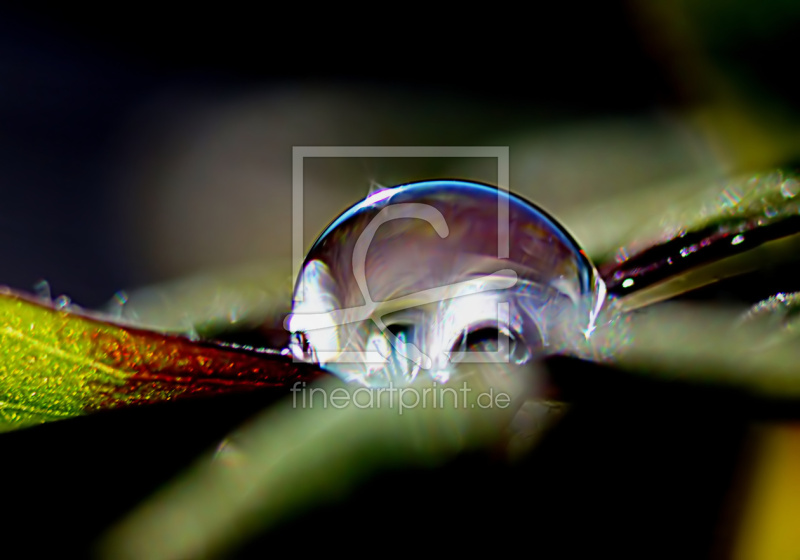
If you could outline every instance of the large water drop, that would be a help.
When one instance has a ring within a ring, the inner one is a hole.
[[[345,211],[322,233],[305,258],[295,289],[293,309],[285,324],[292,333],[291,352],[299,359],[316,362],[344,379],[372,386],[408,383],[422,373],[442,382],[448,378],[455,363],[469,361],[524,362],[538,356],[576,349],[591,335],[605,297],[605,286],[593,266],[567,232],[541,209],[511,193],[481,184],[450,180],[413,183],[379,191]]]

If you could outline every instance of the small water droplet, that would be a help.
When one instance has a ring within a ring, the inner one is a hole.
[[[724,189],[720,195],[720,204],[723,209],[732,209],[740,203],[742,199],[742,195],[740,189],[734,186],[729,186],[728,188]]]
[[[42,299],[49,301],[51,300],[51,291],[49,283],[45,280],[41,279],[34,284],[33,288],[37,296]]]
[[[54,301],[55,307],[58,309],[65,309],[71,304],[71,300],[68,296],[64,295],[59,295]]]
[[[125,305],[128,301],[129,297],[127,293],[123,290],[119,290],[113,295],[113,299],[117,305],[121,307]]]
[[[795,197],[800,191],[800,182],[793,178],[789,178],[782,183],[780,190],[781,194],[785,199],[789,199]]]
[[[107,314],[112,318],[116,320],[121,320],[125,311],[125,306],[129,298],[128,294],[125,291],[121,290],[114,293],[107,307]]]

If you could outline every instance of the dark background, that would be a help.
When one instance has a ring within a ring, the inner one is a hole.
[[[89,308],[106,302],[116,290],[164,280],[183,270],[148,265],[139,249],[141,230],[119,219],[114,207],[143,194],[134,190],[120,197],[120,177],[132,172],[126,159],[131,125],[151,98],[175,90],[208,100],[241,92],[339,87],[346,90],[394,92],[441,105],[467,102],[484,109],[496,121],[546,123],[621,115],[647,115],[667,111],[688,111],[700,104],[735,98],[742,114],[768,107],[772,119],[754,116],[768,136],[775,121],[790,129],[797,120],[799,91],[792,76],[800,12],[791,1],[772,0],[755,7],[747,2],[630,2],[543,3],[527,11],[498,6],[442,11],[405,7],[367,14],[337,6],[318,11],[282,3],[251,11],[233,8],[206,10],[133,7],[98,9],[67,7],[0,8],[0,282],[28,291],[40,278],[50,281],[54,296],[63,292]],[[147,213],[136,218],[146,227]]]
[[[445,17],[408,8],[365,19],[347,10],[316,14],[283,6],[272,7],[269,14],[223,11],[61,8],[18,9],[0,8],[0,192],[0,282],[28,291],[40,278],[50,281],[54,295],[65,293],[88,308],[106,302],[117,289],[165,279],[138,263],[129,238],[137,234],[114,223],[109,207],[118,202],[109,188],[119,170],[125,127],[151,95],[173,89],[211,96],[240,91],[333,84],[356,88],[375,86],[394,91],[410,91],[434,99],[474,101],[504,110],[511,119],[542,117],[552,120],[612,113],[632,113],[683,102],[667,71],[643,49],[641,39],[623,2],[596,6],[547,3],[527,15],[487,7],[473,14],[465,11]]]

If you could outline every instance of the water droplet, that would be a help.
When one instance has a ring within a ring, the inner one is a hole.
[[[54,301],[55,307],[58,309],[65,309],[71,304],[71,300],[68,296],[64,295],[59,295]]]
[[[789,178],[782,183],[780,188],[781,194],[785,199],[789,199],[795,197],[800,191],[800,182],[793,178]]]
[[[122,320],[126,305],[129,299],[128,293],[123,290],[118,290],[112,297],[107,307],[107,312],[108,316],[117,321]]]
[[[475,183],[456,181],[427,181],[379,191],[344,212],[319,237],[305,259],[295,289],[293,311],[284,324],[293,333],[291,349],[295,358],[316,362],[345,379],[376,386],[409,382],[422,372],[436,380],[448,379],[451,353],[461,361],[514,362],[557,351],[577,349],[593,331],[605,297],[605,284],[572,238],[554,219],[532,204],[505,191]],[[515,344],[494,344],[495,351],[463,351],[462,343],[471,333],[489,329],[501,334]]]
[[[128,294],[125,291],[121,290],[116,292],[113,296],[114,301],[118,306],[123,307],[127,302],[129,298]]]
[[[729,210],[734,208],[742,201],[742,193],[738,187],[731,185],[723,190],[720,196],[720,204],[723,209]]]
[[[51,300],[51,291],[49,283],[43,279],[35,283],[33,287],[34,291],[39,298],[49,301]]]

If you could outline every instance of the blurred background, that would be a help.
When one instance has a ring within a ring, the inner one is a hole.
[[[68,7],[0,8],[0,282],[29,291],[40,278],[49,281],[54,296],[63,292],[88,308],[106,303],[115,291],[255,263],[275,269],[290,286],[291,150],[294,145],[498,145],[511,147],[511,186],[560,217],[627,191],[654,188],[666,181],[708,171],[721,174],[764,167],[793,158],[798,118],[798,85],[790,78],[800,7],[787,0],[761,2],[619,2],[537,6],[529,15],[493,8],[436,15],[408,7],[366,17],[338,8],[314,13],[287,5],[271,7],[268,15],[244,10],[200,11],[133,9],[96,10]],[[496,181],[494,162],[477,160],[319,160],[306,161],[305,238],[307,245],[337,213],[369,192],[371,186],[444,176]],[[589,237],[575,218],[567,225],[581,238]]]
[[[613,213],[617,201],[694,177],[717,178],[795,163],[800,155],[800,86],[792,75],[797,59],[800,3],[789,0],[692,0],[658,1],[614,0],[601,3],[547,3],[524,10],[488,5],[437,12],[412,6],[384,6],[364,12],[339,4],[321,9],[284,3],[243,9],[225,5],[208,11],[126,6],[92,10],[72,6],[0,7],[0,283],[28,291],[43,278],[49,282],[53,296],[64,293],[86,308],[104,305],[116,291],[241,271],[248,278],[270,278],[265,292],[288,295],[291,284],[291,198],[293,145],[510,146],[511,188],[550,210],[596,255],[613,248],[613,236],[599,235],[596,224],[647,221],[647,212]],[[707,413],[705,395],[691,399],[691,412],[676,424],[659,419],[668,405],[652,410],[646,400],[622,411],[599,403],[584,410],[577,440],[586,446],[581,462],[651,450],[650,461],[664,466],[653,478],[633,467],[619,475],[619,463],[607,462],[590,478],[578,463],[565,470],[558,457],[533,468],[541,477],[577,475],[572,497],[618,499],[613,483],[627,484],[628,523],[637,522],[642,543],[655,534],[636,509],[653,494],[636,495],[636,483],[655,491],[656,500],[672,500],[654,523],[691,511],[698,524],[669,549],[733,542],[734,535],[713,535],[732,475],[718,470],[736,463],[748,421],[734,405],[705,432],[697,427]],[[494,161],[447,159],[321,159],[306,161],[304,234],[307,245],[339,212],[377,187],[439,176],[495,182]],[[51,445],[72,429],[68,421],[36,436],[9,435],[4,442],[32,459],[49,457],[35,437]],[[173,460],[164,480],[242,419],[238,416]],[[544,497],[568,527],[576,512],[554,487]],[[646,418],[659,428],[650,435],[676,441],[649,443],[630,424],[630,418]],[[584,529],[606,513],[605,505],[591,501],[574,526]],[[121,514],[156,485],[148,479],[115,506]],[[687,467],[668,450],[706,454],[705,463]],[[143,416],[118,417],[116,428],[139,434]],[[81,464],[92,464],[102,453],[87,435]],[[136,453],[117,443],[115,469]],[[710,484],[716,482],[700,504],[682,502]],[[151,439],[168,416],[164,412],[149,423]],[[607,447],[593,441],[632,429]],[[658,482],[679,467],[687,469],[669,485]],[[557,551],[566,528],[545,543]],[[174,448],[176,437],[163,436],[162,450]],[[538,511],[530,519],[544,523],[550,513]],[[73,444],[64,443],[63,457],[75,453]],[[607,419],[591,430],[597,414]],[[305,535],[303,524],[288,535]],[[137,445],[152,451],[152,440]],[[531,504],[543,496],[530,491]],[[489,475],[507,476],[500,467]]]

